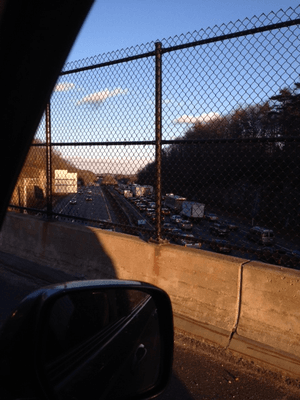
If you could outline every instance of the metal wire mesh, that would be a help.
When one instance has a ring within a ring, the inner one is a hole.
[[[300,154],[299,11],[299,7],[287,10],[164,40],[160,43],[150,43],[66,65],[55,87],[48,110],[42,120],[12,197],[11,209],[44,214],[48,217],[141,235],[159,242],[166,239],[178,244],[250,258],[295,268],[300,267],[299,236],[300,214]]]

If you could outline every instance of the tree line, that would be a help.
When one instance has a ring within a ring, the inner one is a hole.
[[[46,185],[46,148],[39,139],[33,139],[33,145],[29,150],[27,157],[19,176],[11,199],[10,204],[15,205],[24,205],[35,208],[42,208],[45,204],[45,191],[44,189]],[[78,183],[82,185],[88,185],[92,183],[96,180],[96,175],[90,171],[78,168],[65,158],[56,150],[52,148],[51,176],[52,174],[52,192],[54,195],[55,175],[55,170],[59,169],[77,173]],[[24,186],[26,186],[26,191],[24,191]]]
[[[175,143],[165,147],[162,152],[162,194],[170,192],[184,196],[189,199],[205,203],[208,209],[227,211],[231,214],[242,215],[248,218],[255,218],[263,223],[270,223],[283,227],[298,225],[300,217],[300,193],[299,189],[300,169],[300,107],[300,83],[296,83],[292,89],[285,88],[262,104],[258,104],[237,108],[227,115],[214,117],[205,122],[197,122]],[[155,185],[155,163],[150,163],[138,172],[138,184]]]

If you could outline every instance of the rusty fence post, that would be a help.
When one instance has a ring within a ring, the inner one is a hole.
[[[161,177],[161,169],[162,147],[161,140],[162,142],[162,51],[162,42],[156,42],[155,45],[155,122],[156,146],[155,153],[156,175],[156,239],[157,243],[161,241]]]
[[[48,102],[46,108],[46,116],[45,121],[46,119],[46,190],[47,212],[47,218],[50,219],[52,218],[52,154],[51,131],[51,119],[50,106],[50,102]]]

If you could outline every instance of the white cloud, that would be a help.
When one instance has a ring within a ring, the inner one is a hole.
[[[64,83],[59,83],[55,86],[54,91],[57,92],[67,91],[75,88],[75,85],[73,83],[69,82],[62,82]]]
[[[121,94],[125,94],[129,91],[126,89],[117,88],[111,91],[107,89],[104,90],[99,92],[93,93],[83,98],[77,102],[77,105],[86,104],[100,104],[104,102],[107,98],[116,96]]]
[[[195,116],[183,115],[172,122],[175,124],[194,124],[198,122],[199,123],[205,123],[209,122],[214,119],[216,119],[220,117],[220,114],[213,112],[209,112],[211,113],[204,113],[199,116]]]

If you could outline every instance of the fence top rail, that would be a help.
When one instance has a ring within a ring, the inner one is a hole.
[[[279,29],[288,27],[298,25],[300,24],[300,18],[298,19],[292,20],[274,24],[268,25],[262,27],[245,30],[238,32],[213,37],[184,44],[173,46],[166,48],[162,48],[162,53],[166,53],[183,49],[193,47],[199,46],[220,41],[222,41],[255,34]]]
[[[295,19],[253,28],[231,33],[219,35],[213,37],[186,43],[173,46],[165,47],[160,49],[161,54],[173,52],[175,51],[203,45],[217,42],[232,39],[256,34],[289,27],[293,26],[300,25],[300,17]],[[136,60],[155,56],[156,52],[155,50],[139,54],[125,57],[92,65],[80,67],[61,72],[59,76],[62,76],[85,71],[109,66],[122,63],[125,63]]]
[[[132,61],[139,59],[146,58],[153,56],[155,56],[155,51],[150,51],[152,52],[149,52],[133,56],[131,56],[115,60],[105,62],[96,64],[95,65],[87,66],[70,70],[66,71],[62,71],[59,76],[69,75],[67,74],[77,73],[89,70],[100,68],[117,64],[124,63]]]
[[[289,137],[269,137],[237,138],[228,138],[196,139],[183,139],[163,140],[160,142],[164,145],[171,144],[191,144],[214,143],[271,143],[294,142],[300,142],[300,137],[294,136]],[[101,142],[52,142],[51,146],[105,146],[118,146],[141,145],[155,145],[157,141],[154,140],[150,141],[119,141],[113,142],[109,141]],[[47,143],[32,143],[32,147],[45,147]]]

